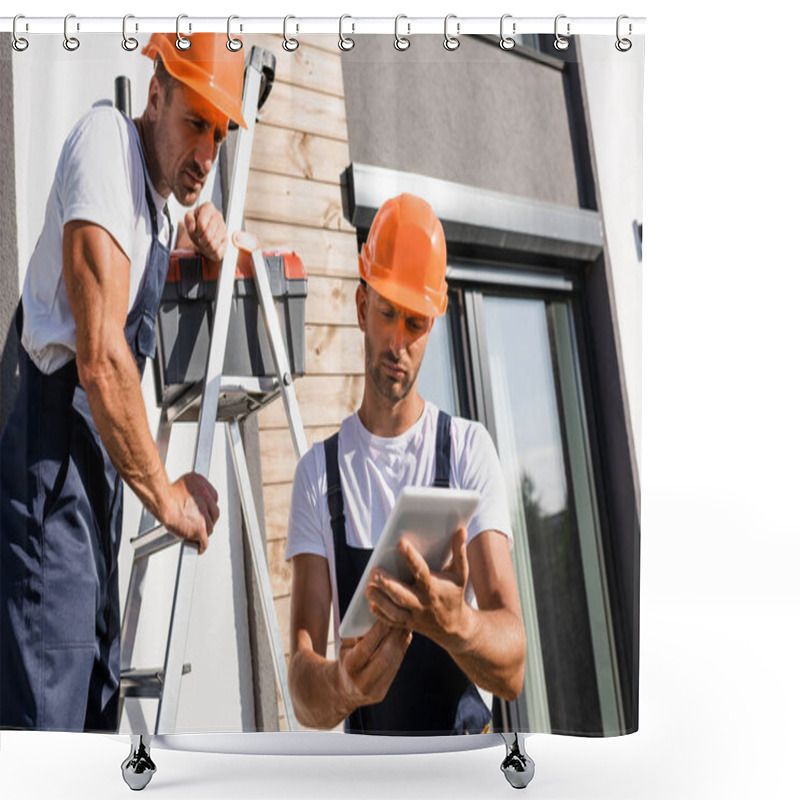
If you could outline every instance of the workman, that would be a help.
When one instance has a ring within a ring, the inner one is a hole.
[[[344,720],[346,732],[384,734],[485,733],[491,722],[490,693],[511,701],[521,692],[526,648],[519,598],[510,553],[512,530],[499,460],[487,430],[479,423],[452,417],[424,400],[417,391],[417,377],[434,319],[446,312],[446,247],[442,226],[427,201],[406,193],[387,201],[377,212],[359,257],[360,284],[356,290],[357,317],[365,342],[365,385],[360,409],[342,423],[339,433],[311,448],[298,463],[292,491],[286,557],[292,564],[290,689],[298,721],[309,727],[331,729]],[[376,622],[363,637],[340,640],[339,626],[398,495],[406,485],[478,490],[481,500],[469,526],[453,533],[451,562],[440,572],[433,571],[406,538],[398,548],[415,579],[410,586],[381,570],[372,571],[366,592]],[[336,660],[326,659],[331,602],[334,610]]]
[[[171,483],[149,430],[140,383],[146,358],[155,356],[155,323],[172,247],[192,247],[211,260],[221,260],[228,242],[223,216],[210,202],[191,209],[174,233],[167,202],[170,195],[187,208],[196,202],[232,120],[242,126],[243,53],[227,50],[225,34],[195,33],[187,50],[176,49],[174,36],[155,33],[142,52],[155,63],[143,114],[132,121],[111,107],[94,107],[77,122],[64,143],[47,203],[43,229],[29,263],[16,321],[19,338],[19,388],[15,406],[2,433],[0,484],[0,727],[56,730],[116,730],[118,722],[120,621],[117,558],[121,535],[123,479],[167,530],[204,551],[218,515],[217,492],[203,476],[189,472]]]

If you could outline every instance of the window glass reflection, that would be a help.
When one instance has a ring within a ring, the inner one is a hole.
[[[436,319],[432,328],[418,377],[418,389],[422,397],[431,402],[441,409],[453,415],[460,415],[460,405],[458,401],[452,342],[447,315]]]
[[[603,729],[602,725],[580,544],[570,490],[557,384],[557,370],[549,331],[547,302],[536,298],[487,296],[483,298],[487,356],[498,448],[504,467],[515,529],[515,561],[528,637],[526,699],[529,721],[534,729],[545,722],[545,706],[552,732],[574,732]]]

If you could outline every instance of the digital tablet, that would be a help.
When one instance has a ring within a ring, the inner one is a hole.
[[[452,538],[458,527],[466,527],[478,505],[479,495],[476,491],[426,487],[405,487],[401,492],[387,520],[378,543],[369,560],[340,627],[340,637],[345,638],[363,636],[378,619],[371,613],[365,591],[371,570],[379,567],[407,584],[413,583],[413,576],[397,548],[401,538],[405,536],[424,558],[432,571],[440,571],[448,561],[452,551]]]

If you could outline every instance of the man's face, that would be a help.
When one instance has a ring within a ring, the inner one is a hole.
[[[395,305],[369,287],[358,286],[356,299],[359,325],[365,334],[365,355],[367,379],[372,381],[379,394],[389,400],[396,402],[406,397],[415,385],[432,325],[433,319]]]
[[[165,188],[173,193],[180,204],[190,206],[195,203],[216,158],[219,147],[226,135],[228,120],[224,115],[208,103],[198,93],[176,81],[168,99],[161,86],[158,99],[154,104],[155,121],[153,143],[160,176],[158,188],[162,193]]]

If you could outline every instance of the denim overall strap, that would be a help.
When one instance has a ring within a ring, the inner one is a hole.
[[[339,436],[338,432],[324,441],[327,479],[327,501],[333,538],[336,567],[337,593],[339,605],[340,618],[342,620],[352,599],[357,584],[348,579],[356,569],[359,575],[363,572],[373,550],[348,547],[346,543],[344,505],[340,473],[338,465],[338,442]],[[352,567],[339,570],[339,564],[348,564]]]
[[[439,488],[449,488],[450,484],[450,460],[451,438],[450,432],[451,424],[451,419],[450,415],[440,409],[437,420],[437,430],[435,448],[435,474],[433,486]]]
[[[156,322],[159,305],[169,265],[170,248],[159,241],[157,210],[147,180],[147,167],[140,139],[137,134],[136,139],[142,164],[145,194],[151,225],[151,241],[144,272],[136,297],[126,320],[125,335],[141,373],[147,357],[154,357],[156,350]],[[172,242],[173,228],[167,204],[163,209],[169,226],[168,243]]]
[[[391,735],[477,733],[483,732],[491,717],[476,688],[455,663],[447,652],[426,637],[415,633],[398,673],[382,702],[356,709],[345,721],[345,730],[350,733],[366,733]],[[344,617],[371,554],[371,549],[354,548],[346,545],[344,507],[338,459],[338,433],[325,441],[328,501],[333,537],[340,619]],[[450,473],[450,417],[440,410],[437,422],[435,486],[448,486]]]

